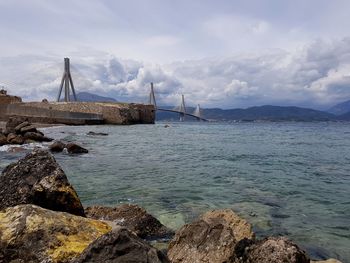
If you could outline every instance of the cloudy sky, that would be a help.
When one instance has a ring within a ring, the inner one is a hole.
[[[350,0],[247,0],[243,1],[227,0],[127,0],[68,0],[0,0],[0,85],[4,85],[13,94],[20,95],[26,100],[55,99],[62,73],[63,57],[71,57],[73,78],[78,91],[89,91],[113,97],[121,101],[146,102],[150,83],[154,81],[159,104],[175,105],[180,103],[180,95],[184,94],[188,105],[200,104],[204,107],[234,108],[268,104],[279,105],[294,105],[324,109],[338,102],[350,99]]]

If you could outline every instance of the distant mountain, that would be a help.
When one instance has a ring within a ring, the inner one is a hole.
[[[114,98],[106,97],[91,93],[87,92],[81,92],[77,93],[77,98],[79,101],[90,102],[117,102]]]
[[[326,111],[328,112],[337,115],[342,115],[346,113],[350,112],[350,100],[343,102],[338,104],[334,106],[328,110]]]
[[[332,114],[325,112],[306,108],[294,107],[289,107],[275,106],[265,105],[267,106],[252,107],[245,109],[231,109],[225,110],[217,108],[209,109],[203,109],[202,113],[203,117],[210,120],[225,121],[294,121],[323,121],[336,120],[336,116]],[[157,120],[178,120],[178,115],[176,114],[164,112],[157,112]],[[194,109],[189,109],[186,110],[191,113]]]
[[[113,98],[100,96],[99,95],[87,92],[80,92],[76,94],[78,101],[87,102],[116,102],[118,101]],[[74,99],[72,95],[70,96],[72,101]],[[62,102],[65,99],[61,99]]]
[[[350,121],[350,111],[346,113],[338,116],[337,117],[338,120],[346,121]]]

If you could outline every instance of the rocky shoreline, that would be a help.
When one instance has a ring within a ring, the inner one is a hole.
[[[44,135],[44,133],[38,130],[36,125],[29,122],[27,118],[19,117],[11,117],[3,126],[3,128],[0,128],[0,146],[7,145],[15,145],[19,146],[32,143],[53,142],[49,147],[51,152],[61,152],[66,149],[68,153],[73,154],[77,154],[88,153],[88,150],[77,144],[73,142],[67,142],[57,141]],[[88,135],[101,135],[98,133],[90,132]],[[17,148],[17,150],[21,150],[21,148]],[[107,134],[103,134],[104,136]]]
[[[134,204],[125,204],[114,207],[94,206],[84,208],[74,188],[69,182],[64,172],[58,164],[52,154],[44,150],[36,149],[23,158],[5,168],[0,177],[0,262],[136,262],[152,262],[193,263],[197,262],[224,263],[243,263],[292,262],[299,263],[310,262],[309,256],[293,242],[283,237],[270,237],[260,240],[256,238],[250,223],[236,215],[231,209],[209,211],[193,222],[185,225],[175,232],[162,224],[144,209]],[[158,240],[166,241],[167,245],[160,250],[151,245]],[[340,262],[331,259],[323,262]]]

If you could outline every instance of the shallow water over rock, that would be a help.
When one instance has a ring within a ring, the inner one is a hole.
[[[312,257],[320,259],[327,256],[341,259],[345,262],[350,262],[350,204],[349,200],[350,186],[350,124],[344,123],[251,123],[229,124],[194,123],[173,123],[166,129],[162,123],[154,125],[116,126],[58,127],[44,129],[48,137],[67,141],[71,140],[78,143],[89,150],[88,154],[76,156],[61,153],[54,155],[78,193],[84,205],[115,205],[121,203],[134,203],[143,207],[168,227],[177,228],[183,224],[191,221],[210,209],[232,208],[254,225],[255,230],[260,237],[272,234],[284,234],[308,250]],[[23,155],[23,152],[9,153],[0,146],[0,170]],[[108,133],[108,136],[86,136],[89,131]]]

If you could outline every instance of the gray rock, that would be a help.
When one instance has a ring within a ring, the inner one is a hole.
[[[228,210],[216,210],[206,213],[198,220],[182,227],[176,234],[174,238],[169,245],[168,256],[172,263],[196,263],[204,262],[217,263],[228,262],[232,263],[240,261],[239,260],[235,253],[235,249],[238,243],[244,239],[254,239],[254,234],[252,231],[252,227],[248,222],[237,215],[231,210],[227,209]]]
[[[23,122],[15,127],[15,131],[16,133],[20,133],[21,129],[27,126],[30,126],[30,123],[28,121],[24,121],[26,122]]]
[[[125,228],[119,228],[115,229],[99,238],[88,246],[81,255],[71,262],[74,263],[94,263],[98,262],[115,263],[169,263],[169,261],[163,253],[152,247],[147,243],[135,235]]]
[[[23,135],[24,134],[27,132],[30,132],[37,133],[37,129],[34,125],[31,125],[23,127],[20,129],[20,131]]]
[[[12,143],[10,142],[18,136],[14,133],[9,133],[7,136],[7,142],[10,143]]]
[[[23,117],[10,117],[6,124],[6,129],[5,129],[7,134],[12,133],[16,133],[15,128],[22,123],[26,121],[27,121],[27,119]]]
[[[66,146],[68,153],[75,154],[88,153],[88,150],[82,147],[77,144],[73,143],[70,143],[66,144]]]
[[[86,134],[88,135],[97,136],[108,136],[108,133],[97,132],[90,131]]]
[[[0,133],[0,146],[6,145],[8,143],[7,140],[7,136],[3,135],[5,134]]]
[[[42,135],[41,133],[30,132],[26,132],[24,135],[24,139],[27,140],[27,139],[39,142],[50,142],[54,140],[52,139]]]
[[[24,142],[24,138],[20,135],[18,135],[10,141],[11,144],[15,144],[22,145]]]
[[[62,152],[66,146],[66,144],[60,141],[55,141],[49,146],[49,150],[52,152]]]
[[[270,262],[279,263],[309,263],[310,260],[304,251],[299,248],[296,244],[283,237],[270,237],[263,240],[257,242],[248,248],[243,256],[244,262],[251,263],[272,263]]]
[[[0,178],[0,210],[22,204],[34,204],[51,210],[67,212],[73,214],[81,216],[85,216],[83,208],[75,190],[69,183],[67,178],[63,171],[49,152],[37,149],[28,154],[22,159],[17,162],[11,164],[4,169]]]
[[[85,215],[89,218],[100,220],[105,220],[112,221],[119,225],[127,228],[142,238],[151,239],[171,238],[174,234],[172,230],[169,229],[160,223],[156,218],[149,214],[148,214],[146,210],[139,206],[134,204],[125,204],[115,207],[94,206],[85,208]]]

